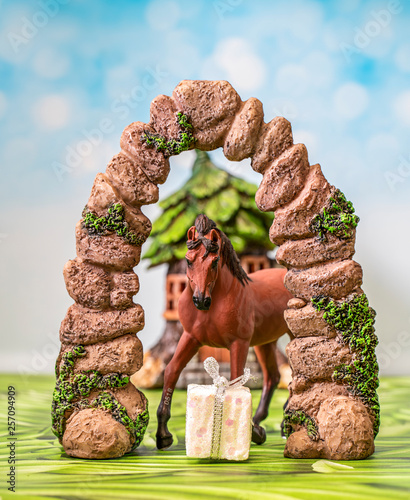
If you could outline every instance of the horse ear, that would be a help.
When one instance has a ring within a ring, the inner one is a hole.
[[[221,237],[217,230],[213,229],[210,232],[210,240],[215,243],[219,243],[221,241]]]
[[[188,231],[187,234],[188,241],[189,240],[195,240],[195,234],[196,230],[195,226],[191,226]]]

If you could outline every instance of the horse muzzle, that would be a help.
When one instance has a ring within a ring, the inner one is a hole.
[[[203,294],[199,294],[197,295],[193,295],[193,301],[195,306],[198,310],[202,310],[206,311],[210,309],[211,304],[212,300],[211,297],[206,297],[205,298]]]

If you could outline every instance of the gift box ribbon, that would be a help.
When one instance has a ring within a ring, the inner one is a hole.
[[[220,444],[222,429],[223,407],[226,390],[241,387],[250,379],[256,379],[250,373],[250,369],[245,367],[243,375],[229,382],[225,377],[219,374],[219,365],[215,358],[209,356],[204,362],[204,368],[211,377],[216,388],[215,399],[213,411],[213,426],[212,433],[211,456],[212,459],[220,459]]]

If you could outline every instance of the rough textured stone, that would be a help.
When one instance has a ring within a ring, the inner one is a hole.
[[[111,268],[121,270],[129,270],[136,266],[140,261],[141,247],[127,243],[123,238],[114,233],[110,233],[102,236],[90,236],[86,230],[82,227],[82,221],[79,221],[76,226],[76,243],[77,255],[86,262],[97,264]]]
[[[67,454],[72,457],[92,459],[102,459],[118,457],[123,455],[131,450],[132,446],[130,435],[125,427],[114,419],[109,413],[100,409],[90,409],[92,408],[73,413],[67,421],[66,428],[63,438],[62,444]]]
[[[299,309],[304,307],[305,305],[306,307],[306,302],[303,300],[299,298],[293,298],[289,300],[287,304],[287,307],[291,309]]]
[[[74,304],[69,308],[60,328],[60,339],[62,343],[90,345],[95,343],[107,341],[128,333],[136,333],[142,329],[144,325],[144,312],[141,306],[135,304],[131,307],[125,310],[116,310],[96,311]]]
[[[290,411],[295,411],[299,410],[303,411],[312,418],[316,420],[316,418],[322,403],[337,396],[350,396],[346,386],[332,382],[320,382],[313,384],[313,386],[300,393],[293,393],[292,384],[290,386],[291,397],[290,398],[286,409]]]
[[[294,199],[303,187],[305,183],[309,170],[308,154],[306,148],[303,144],[296,144],[288,149],[265,170],[263,178],[255,197],[256,204],[261,211],[274,211]]]
[[[177,122],[177,115],[178,110],[174,101],[171,97],[164,95],[159,95],[151,102],[150,111],[150,120],[149,124],[150,128],[154,129],[156,133],[164,137],[168,140],[177,138],[180,132],[180,128]]]
[[[278,263],[287,267],[294,267],[298,268],[309,267],[316,264],[329,261],[351,259],[355,251],[355,237],[348,240],[343,240],[329,234],[326,241],[322,242],[317,237],[300,240],[291,240],[287,241],[280,246],[276,254],[276,259]]]
[[[301,427],[296,431],[294,432],[288,437],[284,451],[284,456],[288,458],[306,459],[321,458],[323,454],[324,447],[322,441],[312,441],[309,437],[305,428]]]
[[[286,347],[286,351],[292,371],[293,378],[292,383],[292,387],[295,392],[300,392],[308,387],[315,382],[322,381],[332,381],[332,375],[336,367],[342,364],[348,364],[352,362],[352,355],[347,345],[338,341],[337,339],[329,339],[322,337],[310,337],[306,338],[297,338],[291,341]]]
[[[143,393],[136,388],[130,381],[126,386],[119,388],[109,388],[104,391],[113,396],[126,410],[129,417],[134,420],[136,419],[138,415],[146,409],[148,403],[146,398]],[[97,389],[92,391],[86,398],[87,400],[91,402],[99,396],[101,391]]]
[[[132,272],[116,273],[112,275],[112,289],[110,297],[111,305],[117,309],[125,309],[131,306],[133,303],[132,297],[139,292],[139,281],[138,277],[135,273],[131,271]]]
[[[268,123],[262,125],[260,130],[259,137],[256,143],[251,163],[253,169],[262,174],[270,164],[279,157],[282,153],[293,145],[292,127],[289,121],[282,117],[276,117]]]
[[[129,228],[137,237],[141,245],[145,242],[149,235],[151,231],[152,227],[151,221],[145,216],[139,208],[129,207],[131,206],[126,206],[124,212],[124,218],[127,223]]]
[[[140,166],[123,153],[120,153],[112,158],[106,169],[106,174],[113,184],[118,192],[122,200],[133,206],[138,206],[151,204],[157,202],[159,198],[159,193],[158,186],[150,181]]]
[[[177,106],[183,113],[187,115],[193,127],[193,134],[196,140],[194,147],[199,149],[208,151],[223,146],[224,139],[230,128],[241,103],[240,97],[229,83],[225,81],[213,81],[183,80],[174,90],[172,96]]]
[[[336,337],[336,330],[331,327],[323,318],[323,312],[317,311],[311,303],[300,308],[290,308],[284,311],[284,318],[290,330],[295,337],[325,336],[331,338]]]
[[[146,142],[141,138],[145,131],[156,133],[149,125],[142,122],[134,122],[125,128],[122,134],[120,142],[121,149],[133,158],[143,170],[151,182],[155,184],[160,184],[164,183],[168,176],[170,170],[169,159],[164,157],[162,153],[157,151],[154,147],[148,147]]]
[[[119,195],[116,192],[109,179],[105,174],[99,173],[95,179],[87,205],[90,210],[96,213],[100,213],[101,211],[105,211],[110,206],[120,201]]]
[[[110,389],[108,392],[112,393],[122,406],[124,406],[126,410],[129,417],[134,420],[136,419],[138,415],[146,409],[148,403],[146,398],[143,393],[136,388],[130,381],[125,387],[119,388]]]
[[[243,105],[242,109],[237,114],[230,130],[225,139],[224,146],[224,153],[227,159],[233,161],[240,161],[252,155],[255,144],[263,119],[263,105],[257,98],[249,98]]]
[[[308,300],[319,295],[325,295],[335,299],[339,299],[346,296],[362,284],[362,269],[360,265],[354,261],[350,260],[345,260],[317,266],[307,269],[293,269],[287,272],[284,283],[286,287],[292,295]]]
[[[147,239],[152,227],[150,220],[141,212],[140,208],[125,204],[122,200],[116,193],[108,177],[103,174],[98,174],[94,183],[91,195],[87,204],[86,209],[89,210],[99,216],[107,216],[109,207],[114,204],[120,203],[124,209],[124,217],[130,228],[138,237],[143,242]]]
[[[100,267],[84,263],[79,258],[67,262],[64,267],[63,272],[67,290],[72,299],[83,306],[96,309],[105,309],[109,307],[110,303],[110,276],[105,270]]]
[[[275,218],[270,230],[270,240],[280,246],[286,239],[300,239],[316,236],[310,229],[310,225],[313,217],[316,216],[327,203],[331,193],[331,186],[323,175],[319,164],[310,167],[309,172],[304,187],[296,198],[286,206],[278,209],[275,213]]]
[[[143,360],[143,350],[141,342],[135,334],[126,334],[111,340],[104,342],[85,346],[86,355],[77,359],[73,368],[76,373],[89,370],[96,370],[104,375],[111,373],[119,373],[131,375],[138,371],[141,368]],[[66,349],[60,353],[63,355]],[[67,345],[69,349],[73,346]]]
[[[327,399],[321,406],[317,418],[320,434],[320,439],[324,440],[326,452],[323,458],[329,458],[335,460],[363,459],[371,455],[374,451],[373,421],[364,405],[358,400],[351,397],[341,396],[338,396]]]
[[[72,456],[77,456],[81,458],[111,458],[120,456],[130,451],[135,441],[128,432],[124,425],[113,418],[110,412],[99,409],[90,408],[82,411],[75,410],[67,419],[65,432],[63,438],[62,443],[67,452]],[[105,390],[110,394],[125,408],[129,417],[134,420],[147,408],[147,401],[144,395],[129,382],[125,387]],[[99,396],[100,391],[94,389],[85,399],[91,402]],[[126,434],[122,433],[123,428]],[[125,434],[128,440],[124,439]],[[114,421],[117,425],[112,425]]]

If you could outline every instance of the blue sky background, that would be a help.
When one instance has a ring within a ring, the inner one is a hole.
[[[2,342],[0,360],[2,370],[51,371],[58,349],[58,327],[70,302],[62,276],[63,263],[75,256],[74,227],[89,196],[94,177],[118,151],[121,132],[131,121],[148,121],[150,101],[158,94],[169,94],[182,79],[227,79],[245,100],[253,95],[264,103],[265,122],[280,114],[292,121],[295,142],[306,143],[311,164],[320,162],[327,179],[345,192],[361,218],[358,232],[356,260],[364,267],[364,288],[378,313],[377,330],[380,338],[379,357],[383,373],[409,373],[410,337],[409,249],[410,183],[410,1],[265,1],[257,0],[103,1],[49,0],[35,1],[1,0],[0,5],[0,249]],[[146,310],[146,327],[140,335],[146,348],[153,344],[162,331],[163,283],[165,268],[147,273],[143,265],[138,267],[142,288],[136,299]],[[191,151],[173,159],[170,178],[160,191],[162,198],[186,181],[193,158]],[[229,163],[219,150],[211,154],[219,165],[258,184],[261,177],[250,169],[249,162]],[[149,206],[143,210],[151,219],[158,214],[158,208]]]

